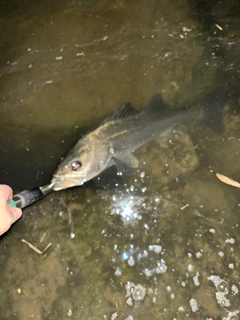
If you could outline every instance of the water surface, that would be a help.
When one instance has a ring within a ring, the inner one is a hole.
[[[239,83],[239,6],[233,2],[223,4],[213,1],[207,5],[201,2],[169,1],[58,1],[51,3],[44,1],[0,1],[0,14],[1,53],[0,62],[0,117],[1,182],[11,185],[15,192],[48,183],[59,160],[77,139],[123,103],[129,101],[138,109],[142,108],[157,91],[171,107],[188,106],[199,101],[217,87],[226,88],[228,96],[223,112],[224,131],[219,135],[200,123],[195,122],[179,128],[175,134],[150,142],[135,153],[141,165],[129,175],[118,175],[114,169],[82,187],[53,193],[25,210],[22,218],[0,240],[1,261],[0,286],[1,300],[0,319],[112,319],[179,319],[239,319],[239,205],[239,190],[221,183],[215,175],[218,171],[240,182],[239,161],[240,128],[238,91]],[[43,250],[50,241],[52,246],[40,256],[23,242],[22,238]]]

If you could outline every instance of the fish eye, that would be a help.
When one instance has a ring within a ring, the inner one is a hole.
[[[76,160],[77,161],[73,161],[71,164],[71,167],[73,171],[77,171],[82,167],[82,163],[80,161]]]

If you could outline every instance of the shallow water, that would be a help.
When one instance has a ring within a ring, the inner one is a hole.
[[[118,175],[114,169],[81,187],[53,193],[23,211],[23,217],[0,240],[0,294],[0,319],[112,319],[179,319],[239,319],[239,257],[239,190],[221,183],[215,175],[218,171],[240,182],[238,155],[240,139],[240,128],[238,88],[239,70],[239,6],[233,2],[226,4],[215,2],[207,5],[185,1],[107,1],[65,2],[58,0],[53,3],[36,1],[28,2],[0,1],[0,14],[1,53],[0,60],[0,117],[1,182],[11,185],[15,192],[48,183],[59,160],[79,137],[127,100],[140,110],[156,92],[161,93],[164,100],[172,107],[188,105],[199,101],[218,86],[226,88],[228,96],[223,112],[224,131],[219,135],[197,121],[179,128],[175,134],[151,142],[135,152],[140,167],[126,176]],[[42,250],[51,242],[51,246],[40,256],[22,241],[22,238]]]

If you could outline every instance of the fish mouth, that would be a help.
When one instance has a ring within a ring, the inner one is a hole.
[[[64,177],[60,177],[56,176],[52,179],[51,183],[54,183],[53,189],[54,191],[58,191],[69,188],[82,185],[85,182],[83,181],[82,181],[78,178]]]

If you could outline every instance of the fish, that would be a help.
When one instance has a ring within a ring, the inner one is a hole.
[[[125,103],[97,126],[80,138],[59,165],[53,175],[52,182],[54,191],[80,186],[97,176],[108,168],[115,165],[118,171],[124,166],[134,168],[138,168],[138,160],[133,154],[138,148],[157,137],[171,135],[174,130],[182,124],[185,124],[195,120],[201,121],[207,125],[212,126],[214,131],[219,132],[222,130],[222,123],[219,116],[221,109],[225,104],[225,100],[220,98],[215,101],[215,94],[209,96],[204,107],[199,103],[193,107],[173,109],[169,108],[164,102],[160,94],[155,94],[148,105],[140,111],[136,111],[130,103]]]

